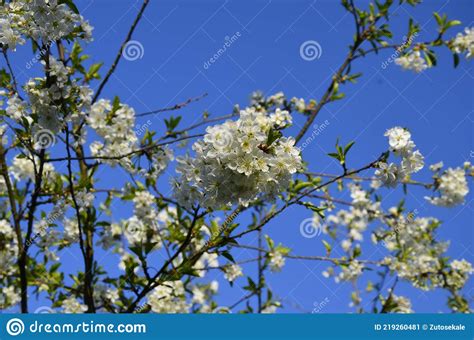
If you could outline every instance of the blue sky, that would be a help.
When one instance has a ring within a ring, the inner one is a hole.
[[[353,20],[336,1],[263,1],[152,1],[133,37],[143,46],[143,58],[133,61],[122,60],[101,97],[110,97],[117,95],[139,113],[180,103],[189,98],[208,93],[206,98],[179,111],[143,118],[138,124],[151,120],[151,129],[164,133],[165,127],[162,118],[178,114],[183,116],[182,127],[198,121],[205,110],[216,116],[231,112],[234,104],[246,105],[252,91],[260,90],[269,95],[282,90],[288,97],[318,98],[322,95],[334,70],[341,64],[353,33]],[[458,68],[454,70],[451,54],[444,50],[439,53],[438,66],[421,74],[405,72],[392,63],[385,69],[381,65],[391,55],[388,51],[356,61],[352,70],[364,73],[358,84],[342,87],[347,99],[325,106],[315,123],[320,124],[327,120],[327,126],[303,152],[310,171],[337,173],[340,169],[326,154],[332,151],[337,138],[341,137],[342,142],[356,141],[348,161],[350,167],[359,167],[373,160],[388,147],[383,134],[387,128],[398,125],[410,128],[415,142],[430,164],[443,160],[446,166],[457,166],[474,157],[472,136],[473,108],[473,65],[463,59]],[[322,312],[349,312],[350,284],[339,285],[321,276],[326,264],[287,259],[287,264],[281,273],[269,275],[269,283],[276,296],[283,298],[284,312],[310,312],[318,302],[329,299]],[[82,14],[94,27],[94,41],[85,48],[92,62],[104,61],[108,68],[141,3],[135,1],[85,0],[76,2]],[[470,194],[465,205],[453,209],[433,208],[424,201],[425,190],[415,189],[408,194],[407,206],[418,211],[420,216],[435,216],[444,222],[439,231],[439,238],[452,242],[448,255],[474,262],[472,199]],[[452,1],[430,1],[414,9],[405,5],[394,13],[392,27],[398,42],[405,33],[409,16],[415,18],[423,27],[419,41],[436,36],[436,24],[431,12],[437,11],[462,21],[463,25],[454,29],[452,34],[472,24],[473,3],[469,0]],[[304,239],[299,232],[299,223],[312,214],[295,206],[267,225],[265,230],[277,243],[282,242],[300,255],[322,255],[325,251],[320,238]],[[397,293],[411,297],[415,312],[446,312],[444,291],[422,293],[403,283],[398,286]],[[15,64],[18,80],[23,82],[35,73],[23,66],[31,56],[27,48],[19,48]],[[307,40],[316,40],[322,48],[320,57],[312,61],[304,61],[299,54],[300,45]],[[226,283],[222,282],[221,304],[232,304],[244,294],[240,288],[229,289]],[[227,38],[239,32],[240,36],[221,57],[208,68],[203,66],[222,46]],[[104,172],[100,176],[104,186],[124,179],[123,173]],[[385,191],[384,208],[396,204],[402,196],[399,188],[393,192]],[[380,257],[385,250],[370,245],[363,257]],[[237,261],[255,256],[251,252],[238,250],[234,253]],[[296,133],[304,120],[298,118],[289,133]],[[429,181],[429,171],[422,171],[415,179]],[[472,300],[474,291],[471,279],[466,289]],[[117,206],[113,218],[126,217]],[[66,254],[62,261],[81,264]],[[250,237],[245,243],[256,245],[255,237]],[[111,257],[105,256],[102,264],[107,265]],[[166,188],[167,175],[161,183]],[[334,255],[343,253],[336,247]],[[355,1],[362,6],[367,1]],[[238,281],[236,287],[246,284]]]

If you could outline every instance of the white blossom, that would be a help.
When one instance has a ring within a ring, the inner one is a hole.
[[[34,156],[34,162],[29,158],[21,158],[17,156],[13,160],[11,165],[10,170],[13,176],[17,180],[35,180],[35,165],[38,172],[39,170],[39,158],[36,156]],[[53,179],[55,175],[54,166],[50,163],[44,163],[43,168],[43,176],[46,181]]]
[[[181,175],[180,179],[174,181],[175,195],[181,203],[189,208],[198,202],[203,207],[216,209],[224,205],[238,204],[247,205],[260,196],[273,197],[288,186],[293,174],[303,168],[299,150],[294,146],[295,142],[293,138],[278,137],[271,145],[266,145],[269,135],[278,123],[285,123],[278,118],[272,119],[264,111],[258,111],[254,108],[249,108],[240,112],[240,118],[236,121],[228,121],[223,124],[207,128],[204,138],[194,144],[193,148],[196,153],[195,158],[188,157],[178,158],[177,172]],[[274,115],[281,116],[282,112],[275,111]]]
[[[460,167],[453,169],[449,168],[441,175],[437,181],[437,189],[440,195],[437,197],[426,197],[427,200],[434,205],[450,207],[455,205],[462,204],[466,195],[468,194],[469,190],[464,170]]]
[[[336,282],[347,281],[354,281],[362,274],[363,266],[361,263],[355,260],[356,261],[351,261],[348,266],[342,266],[341,268],[342,270],[339,274],[335,279]]]
[[[395,63],[403,68],[403,69],[410,70],[414,71],[415,73],[419,73],[427,69],[428,67],[425,60],[421,55],[421,51],[413,51],[408,54],[395,59]]]
[[[227,266],[224,268],[225,273],[224,274],[225,279],[231,282],[235,281],[237,278],[243,276],[242,268],[238,265],[236,264],[232,264]]]
[[[386,131],[385,136],[389,137],[389,144],[392,150],[396,152],[404,151],[405,150],[410,147],[411,143],[411,136],[410,132],[406,129],[399,127],[395,127]]]
[[[375,176],[379,179],[382,184],[388,187],[395,187],[398,183],[400,175],[399,169],[397,165],[393,163],[388,164],[384,162],[380,162],[378,165],[378,169],[375,172]]]
[[[474,57],[474,27],[468,28],[467,26],[464,31],[465,34],[459,33],[457,35],[453,41],[453,50],[457,53],[466,53],[466,59],[470,59]]]
[[[285,259],[282,253],[276,249],[274,251],[270,252],[269,256],[270,262],[269,264],[270,268],[273,272],[277,272],[281,271],[281,270],[285,264]]]
[[[77,299],[73,297],[70,297],[65,299],[62,303],[62,305],[64,313],[73,314],[79,313],[83,313],[87,310],[87,306],[84,305],[80,303]]]
[[[190,305],[186,303],[185,298],[185,293],[183,283],[180,281],[167,281],[155,288],[148,296],[148,302],[153,312],[158,313],[188,313]]]

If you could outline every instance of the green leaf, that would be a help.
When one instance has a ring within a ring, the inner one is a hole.
[[[332,248],[330,244],[327,241],[323,240],[322,241],[326,250],[326,256],[329,256],[331,252]]]
[[[461,21],[457,20],[451,20],[453,21],[449,21],[446,25],[446,27],[445,25],[446,29],[448,29],[454,26],[460,25],[461,23]]]
[[[248,281],[248,285],[242,288],[251,292],[257,292],[258,289],[256,283],[249,277],[247,277]]]
[[[344,156],[347,155],[348,152],[352,147],[355,143],[355,141],[352,141],[346,145],[344,149]]]
[[[273,250],[274,246],[274,241],[267,235],[265,235],[265,238],[268,246],[270,250]]]
[[[309,187],[313,185],[313,183],[311,182],[297,182],[294,187],[293,190],[296,192],[298,192],[303,189]]]
[[[327,208],[325,207],[318,207],[313,204],[310,202],[302,202],[301,204],[307,208],[315,212],[322,218],[324,218],[325,217],[324,212]]]
[[[339,93],[334,93],[331,97],[331,101],[336,101],[344,98],[345,97],[345,93],[341,93],[343,92]]]
[[[235,260],[231,254],[227,251],[224,251],[220,254],[229,260],[230,261],[234,263],[235,263]]]
[[[425,59],[429,67],[436,66],[437,62],[436,56],[434,52],[430,50],[427,50],[425,53]]]
[[[59,3],[62,4],[66,4],[74,13],[79,14],[79,10],[78,9],[72,0],[60,0]]]
[[[268,147],[270,147],[272,143],[279,139],[282,135],[282,133],[278,130],[270,129],[268,133],[266,145]]]
[[[165,119],[165,124],[167,128],[167,131],[170,132],[174,131],[174,130],[178,125],[181,120],[182,117],[181,116],[175,117],[171,116],[169,119]]]
[[[444,22],[440,15],[436,12],[433,13],[433,14],[435,18],[438,25],[438,26],[442,27],[444,24]]]
[[[456,68],[459,64],[460,60],[459,55],[455,53],[454,55],[453,53],[453,59],[454,67]]]
[[[104,63],[98,63],[91,65],[85,76],[85,80],[88,81],[92,80],[93,79],[100,79],[100,75],[98,72],[103,64]]]
[[[0,72],[0,87],[7,88],[9,87],[11,79],[11,77],[9,73],[7,73],[5,69],[1,69]]]

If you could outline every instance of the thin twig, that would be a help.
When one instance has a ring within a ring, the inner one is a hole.
[[[102,91],[104,87],[115,70],[122,56],[124,48],[125,48],[126,44],[130,41],[134,31],[140,20],[150,0],[144,0],[142,5],[134,21],[131,26],[129,31],[125,39],[121,45],[113,63],[107,73],[103,80],[100,84],[92,101],[92,103],[95,103]]]
[[[204,98],[209,94],[205,93],[200,96],[187,99],[185,102],[180,103],[173,106],[155,110],[147,112],[137,114],[136,117],[141,117],[154,114],[165,112],[178,110],[184,107],[185,107],[191,103],[196,102]]]

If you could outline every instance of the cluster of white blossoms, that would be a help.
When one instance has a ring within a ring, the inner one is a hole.
[[[161,217],[154,205],[155,197],[147,191],[136,191],[133,199],[134,207],[134,215],[130,218],[123,221],[124,235],[131,246],[139,245],[146,242],[154,242],[156,247],[161,247],[161,239],[159,229],[159,222],[163,220],[163,213],[168,213],[163,209]]]
[[[442,278],[437,274],[442,268],[442,264],[440,260],[448,247],[448,242],[439,242],[434,239],[433,235],[440,223],[437,219],[429,217],[409,218],[401,216],[396,212],[397,208],[392,208],[389,210],[395,218],[386,220],[386,223],[391,227],[389,231],[379,235],[382,238],[387,249],[398,255],[395,257],[389,256],[384,259],[384,263],[390,267],[390,269],[396,271],[399,277],[411,281],[414,286],[426,290],[443,285]]]
[[[410,132],[406,129],[399,127],[395,127],[388,130],[385,134],[389,139],[390,151],[401,158],[400,164],[380,162],[375,173],[376,177],[380,180],[383,185],[390,187],[394,187],[401,181],[407,178],[411,173],[415,173],[422,169],[424,165],[424,158],[419,150],[414,150],[415,146],[414,142],[412,141]]]
[[[469,278],[469,277],[474,271],[472,265],[468,261],[464,260],[453,260],[450,264],[451,272],[450,270],[450,275],[447,276],[447,283],[456,289],[461,289],[465,284]]]
[[[138,174],[149,180],[151,179],[154,180],[165,170],[168,165],[170,161],[174,160],[174,154],[172,149],[166,146],[161,149],[156,149],[152,154],[151,152],[147,155],[150,157],[148,167],[138,168]]]
[[[1,289],[0,298],[0,306],[5,309],[7,307],[16,304],[19,300],[19,296],[15,289],[15,285],[8,286],[9,279],[13,276],[16,271],[16,265],[18,252],[17,239],[13,228],[7,219],[0,219],[0,284],[5,287]]]
[[[270,252],[269,256],[270,262],[269,264],[271,271],[276,272],[282,271],[281,270],[285,264],[285,260],[284,255],[281,251],[278,251],[278,249],[273,250],[275,251]]]
[[[408,70],[415,71],[413,72],[419,73],[425,70],[429,67],[426,63],[425,59],[422,57],[421,52],[417,50],[418,51],[412,51],[407,54],[396,59],[395,58],[395,63],[403,68],[403,69]]]
[[[135,150],[137,139],[134,129],[135,119],[135,112],[129,105],[116,103],[112,104],[109,100],[102,99],[93,104],[87,117],[88,124],[104,139],[104,143],[97,141],[91,143],[90,148],[92,155],[96,157],[117,157],[120,159],[103,159],[102,162],[112,165],[120,164],[127,168],[131,168],[131,161],[126,155]]]
[[[4,309],[9,306],[13,306],[17,304],[21,301],[21,297],[17,288],[13,285],[6,287],[2,287],[0,290],[0,306]]]
[[[237,278],[243,276],[242,268],[237,264],[231,264],[224,267],[224,275],[225,279],[231,282],[235,281]]]
[[[79,302],[75,297],[71,296],[62,301],[62,305],[63,309],[63,313],[72,314],[78,314],[83,313],[87,311],[87,306],[84,305]]]
[[[79,237],[79,229],[78,225],[77,220],[73,218],[73,219],[66,218],[63,220],[64,232],[64,240],[69,243],[77,242]]]
[[[335,281],[338,283],[342,281],[353,281],[355,280],[361,275],[364,268],[362,264],[359,261],[356,260],[352,261],[347,265],[342,265],[341,268],[341,272],[335,277]]]
[[[392,289],[388,289],[388,293],[390,297],[390,312],[394,313],[398,313],[405,314],[413,313],[412,307],[410,299],[407,298],[403,296],[398,296],[392,293]],[[382,306],[385,306],[387,300],[381,296],[380,301]]]
[[[12,160],[12,164],[10,168],[10,171],[14,178],[19,181],[22,180],[28,180],[35,181],[35,167],[38,172],[40,162],[38,157],[36,156],[28,158],[17,156]],[[43,166],[43,180],[46,182],[52,182],[56,176],[54,166],[50,163],[45,163]]]
[[[436,189],[439,193],[439,196],[435,197],[426,197],[427,200],[434,205],[450,207],[463,203],[465,198],[469,191],[465,170],[462,168],[458,167],[454,169],[450,167],[439,176],[440,177],[435,179]]]
[[[209,284],[203,285],[199,284],[194,286],[191,290],[192,298],[190,303],[201,305],[198,312],[205,313],[209,313],[213,311],[211,306],[207,303],[208,297],[213,295],[217,293],[219,286],[217,281],[213,280]]]
[[[0,7],[0,43],[11,50],[15,50],[17,45],[25,43],[24,36],[32,38],[38,42],[42,40],[44,44],[49,44],[59,39],[67,37],[82,38],[87,40],[91,40],[92,27],[80,15],[73,12],[66,3],[55,0],[14,0],[4,3]]]
[[[75,80],[69,78],[72,72],[70,68],[65,66],[61,61],[56,60],[53,56],[49,56],[48,66],[47,64],[49,75],[56,80],[52,83],[48,83],[46,77],[30,79],[23,88],[28,96],[28,101],[24,101],[16,94],[8,98],[6,110],[6,114],[15,121],[21,124],[26,123],[32,126],[32,133],[34,141],[40,148],[51,146],[54,142],[54,134],[60,133],[68,121],[78,122],[90,108],[92,97],[92,90],[86,85],[78,84]],[[44,130],[47,130],[46,135]]]
[[[459,33],[457,35],[454,39],[452,43],[453,47],[453,49],[457,54],[466,52],[466,58],[469,59],[474,57],[474,27],[469,28],[467,26],[464,30],[465,34]]]
[[[182,281],[167,281],[155,288],[148,296],[148,304],[153,312],[158,313],[188,313],[191,305],[186,302],[184,285]]]
[[[299,149],[295,147],[295,140],[291,138],[281,137],[279,130],[291,124],[291,118],[290,114],[277,108],[274,113],[268,114],[265,110],[252,107],[240,111],[240,118],[235,121],[226,121],[225,123],[207,128],[205,137],[193,145],[193,149],[196,153],[194,159],[188,156],[178,159],[179,164],[176,171],[182,176],[174,182],[175,194],[181,204],[189,208],[197,203],[206,208],[214,209],[227,205],[238,204],[247,205],[259,197],[273,198],[278,193],[287,188],[293,174],[302,169],[302,161]]]
[[[344,236],[340,244],[345,252],[349,252],[354,246],[358,246],[364,239],[363,235],[372,220],[382,215],[381,206],[381,202],[371,202],[369,193],[366,191],[358,184],[351,183],[349,186],[350,194],[351,192],[352,205],[348,210],[340,209],[334,214],[328,215],[325,220],[323,227],[324,232],[330,234],[333,228],[338,234],[343,233]]]

